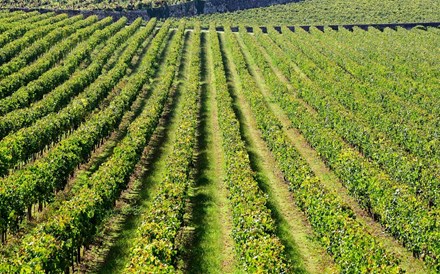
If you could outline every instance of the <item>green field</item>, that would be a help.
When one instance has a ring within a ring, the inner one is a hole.
[[[371,0],[367,1],[355,0],[348,1],[340,0],[304,0],[299,2],[233,12],[198,16],[193,22],[201,21],[205,26],[212,22],[218,25],[232,24],[259,25],[263,26],[270,25],[300,25],[343,24],[358,24],[410,22],[440,22],[440,1],[434,0],[420,0],[416,1],[406,0],[395,1],[389,0]],[[0,7],[31,8],[96,10],[107,9],[139,10],[166,5],[172,5],[191,1],[185,0],[88,0],[84,1],[72,0],[0,0]]]
[[[366,1],[356,0],[347,1],[341,0],[306,0],[284,5],[275,5],[271,7],[252,9],[223,14],[202,15],[196,18],[205,24],[214,23],[218,25],[232,24],[233,25],[241,24],[250,25],[271,26],[276,25],[280,26],[285,25],[313,25],[346,24],[360,24],[410,22],[440,22],[440,1],[430,0],[409,1],[411,0],[392,1],[370,0]]]
[[[89,10],[112,9],[124,9],[133,10],[150,8],[155,7],[159,7],[165,5],[172,5],[187,2],[190,0],[115,0],[52,0],[0,0],[0,6],[9,8],[13,7],[18,8],[36,8],[59,9],[82,9]]]
[[[283,26],[280,33],[268,25],[266,34],[256,27],[249,34],[237,18],[240,32],[232,32],[225,17],[224,31],[216,31],[219,20],[208,29],[201,29],[206,19],[133,22],[89,17],[2,11],[0,20],[0,273],[405,273],[439,273],[440,264],[440,29],[436,28],[345,30],[295,28],[294,32]],[[251,23],[261,25],[256,16]],[[346,20],[341,12],[338,23]]]

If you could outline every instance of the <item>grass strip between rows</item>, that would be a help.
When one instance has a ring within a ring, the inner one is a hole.
[[[291,271],[291,263],[284,252],[285,248],[275,233],[276,225],[267,206],[268,202],[266,194],[259,188],[258,183],[255,179],[248,153],[240,132],[240,124],[233,109],[233,102],[228,90],[224,66],[217,32],[212,26],[209,37],[213,54],[215,85],[217,95],[218,119],[222,137],[222,146],[224,151],[226,172],[225,183],[229,191],[228,198],[231,203],[234,227],[232,231],[232,235],[239,264],[239,268],[248,273],[286,273]],[[226,45],[230,52],[238,50],[228,41]]]
[[[290,185],[290,189],[294,194],[296,203],[306,214],[322,245],[327,248],[327,252],[332,255],[342,272],[362,273],[375,272],[398,273],[402,270],[398,265],[399,261],[391,254],[387,253],[378,241],[368,233],[356,219],[354,213],[345,203],[326,188],[315,175],[311,169],[292,144],[282,129],[282,125],[268,107],[267,102],[249,71],[242,51],[238,50],[233,54],[245,86],[243,93],[251,108],[262,136],[272,152],[279,167]],[[252,56],[260,54],[247,33],[240,33],[248,49],[252,52]],[[269,89],[280,89],[279,85],[264,75]],[[236,38],[231,32],[229,37],[235,48],[241,48]],[[259,67],[264,64],[256,62]]]
[[[26,209],[36,203],[50,202],[54,194],[54,190],[62,189],[67,178],[79,164],[85,160],[98,142],[108,134],[118,122],[136,95],[133,85],[138,85],[147,77],[151,77],[154,71],[156,56],[163,43],[167,28],[162,32],[154,39],[143,61],[147,60],[151,66],[147,68],[143,66],[140,70],[146,75],[139,76],[140,72],[130,77],[125,87],[110,103],[108,107],[94,114],[75,131],[56,145],[45,155],[21,170],[17,170],[14,174],[0,181],[0,215],[0,225],[4,232],[8,227],[16,228],[20,222]],[[148,28],[141,29],[131,44],[124,52],[117,67],[125,73],[126,68],[136,52],[139,46],[151,32],[153,24]],[[106,88],[111,89],[118,81]],[[106,78],[113,78],[111,74]]]
[[[112,19],[108,17],[86,28],[79,30],[74,36],[64,40],[62,43],[53,48],[42,56],[35,62],[6,77],[0,81],[0,116],[15,109],[25,107],[41,97],[45,94],[64,81],[74,72],[84,59],[88,58],[93,48],[107,39],[125,25],[127,19],[124,18],[102,30],[101,29],[111,23]],[[64,55],[68,55],[58,64],[57,64]],[[97,20],[90,17],[84,20]]]
[[[440,269],[440,242],[438,241],[440,234],[439,224],[440,212],[437,208],[430,210],[418,199],[409,191],[408,186],[397,184],[375,165],[368,161],[354,149],[344,142],[331,128],[327,126],[325,120],[312,112],[291,92],[287,89],[286,84],[281,82],[276,76],[266,80],[273,87],[269,91],[275,101],[284,111],[292,123],[301,133],[312,147],[316,150],[326,163],[335,173],[351,194],[358,202],[360,206],[366,210],[388,231],[397,239],[402,242],[407,249],[411,251],[416,258],[422,258],[434,269]],[[300,82],[300,77],[291,77],[289,79],[295,90],[300,93],[309,87]],[[252,54],[257,62],[261,56],[261,52]],[[267,64],[260,63],[261,69],[267,69]],[[268,48],[266,50],[275,52],[275,49]],[[272,73],[267,70],[266,77]]]
[[[183,110],[178,114],[178,127],[175,134],[175,141],[172,148],[172,152],[166,160],[167,168],[157,194],[153,199],[151,207],[141,216],[142,222],[136,232],[136,237],[130,252],[131,256],[131,261],[127,263],[125,272],[146,273],[171,273],[177,271],[176,266],[180,247],[177,239],[182,226],[190,188],[193,183],[192,173],[193,169],[193,160],[197,141],[196,137],[200,80],[200,55],[201,51],[200,42],[200,28],[196,28],[193,33],[189,62],[189,77],[184,84],[181,101]],[[171,87],[177,66],[177,61],[182,43],[182,39],[185,29],[185,22],[181,20],[178,31],[179,40],[175,40],[171,50],[173,62],[167,67],[166,76],[159,86],[168,91]]]
[[[113,205],[138,160],[140,155],[157,125],[167,97],[161,89],[151,96],[143,111],[129,127],[127,134],[114,150],[113,155],[94,173],[89,177],[78,177],[81,187],[77,189],[75,195],[68,200],[62,202],[57,210],[52,212],[53,218],[40,225],[32,232],[24,238],[18,249],[18,257],[5,259],[0,265],[0,271],[15,272],[26,272],[39,273],[68,271],[69,267],[74,264],[75,259],[79,260],[79,249],[89,243],[107,212]],[[98,124],[110,120],[118,119],[115,115],[122,116],[126,109],[137,95],[139,91],[152,75],[159,48],[163,45],[169,29],[169,23],[165,23],[154,40],[151,50],[144,57],[138,70],[129,80],[118,97],[113,100],[108,108],[98,115],[90,119],[89,123]],[[92,127],[91,132],[96,131]]]

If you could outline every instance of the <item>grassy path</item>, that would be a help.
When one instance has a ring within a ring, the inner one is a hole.
[[[99,169],[100,165],[104,163],[113,153],[113,150],[124,137],[130,124],[142,111],[146,102],[151,94],[152,85],[145,85],[139,93],[136,99],[132,104],[130,110],[125,113],[116,129],[112,131],[110,135],[107,138],[103,139],[99,145],[91,154],[88,161],[82,164],[74,173],[69,181],[71,182],[83,172],[92,173]],[[142,45],[132,60],[131,67],[124,78],[112,89],[112,95],[114,96],[119,93],[126,84],[129,76],[137,71],[138,67],[134,67],[134,64],[139,62],[144,54],[148,51],[149,46],[153,36],[150,36]],[[98,109],[102,109],[107,107],[110,102],[107,97],[101,103]],[[155,72],[155,83],[157,80],[158,76],[163,68],[163,64],[160,64]],[[72,185],[68,183],[62,192],[69,193]],[[160,52],[162,60],[167,51],[167,46]],[[166,39],[168,44],[172,37],[171,33]]]
[[[306,160],[317,177],[331,190],[338,195],[348,204],[355,213],[358,221],[368,228],[368,232],[377,238],[389,252],[394,253],[401,261],[400,266],[409,273],[424,273],[427,271],[423,263],[412,256],[411,252],[407,250],[391,236],[386,233],[381,225],[373,220],[365,210],[361,209],[355,199],[351,196],[335,174],[328,168],[314,149],[310,146],[305,138],[300,134],[298,130],[294,128],[286,114],[283,111],[271,98],[263,79],[262,73],[252,60],[252,57],[247,50],[241,39],[239,41],[244,50],[247,61],[251,68],[251,72],[256,80],[272,111],[282,124],[285,132],[297,149],[301,155]],[[270,64],[272,69],[285,84],[292,93],[294,93],[293,87],[289,84],[288,80],[276,67],[271,61],[270,57],[264,49],[260,47],[262,53],[266,58]]]
[[[258,131],[250,109],[241,93],[241,83],[233,62],[230,57],[230,54],[223,48],[226,59],[227,69],[227,76],[230,80],[230,88],[235,105],[235,111],[240,121],[242,134],[247,145],[252,167],[256,173],[256,178],[259,183],[260,187],[269,197],[268,207],[272,210],[272,214],[277,226],[277,234],[286,248],[286,252],[294,267],[294,273],[329,273],[334,271],[332,269],[333,265],[332,260],[318,244],[312,240],[313,234],[310,226],[307,222],[305,217],[296,206],[288,189],[288,185],[284,183],[281,173],[277,168],[274,160]]]
[[[101,242],[107,246],[99,246],[92,252],[90,252],[90,266],[86,266],[90,272],[105,273],[121,273],[127,263],[130,259],[129,255],[132,241],[135,236],[135,232],[141,220],[139,217],[141,213],[148,209],[150,205],[150,200],[154,195],[167,167],[166,158],[171,151],[172,145],[174,141],[174,133],[177,128],[176,120],[181,106],[179,103],[181,85],[186,79],[187,69],[184,65],[187,57],[186,50],[189,42],[186,38],[183,51],[183,55],[176,80],[174,85],[175,91],[168,100],[167,105],[159,124],[149,144],[146,148],[140,164],[138,167],[141,171],[138,179],[134,181],[130,192],[124,193],[122,201],[116,208],[120,213],[106,223],[110,226],[107,230]],[[135,200],[132,203],[124,204],[124,200]]]
[[[223,170],[224,162],[221,144],[221,135],[217,117],[216,92],[213,84],[213,70],[212,55],[206,33],[202,33],[202,68],[201,103],[199,133],[199,153],[197,157],[197,172],[192,201],[193,207],[193,224],[195,228],[194,241],[189,251],[189,260],[188,273],[232,273],[235,265],[233,246],[233,241],[231,237],[232,223],[232,215],[227,196],[227,191],[223,181],[224,174]]]

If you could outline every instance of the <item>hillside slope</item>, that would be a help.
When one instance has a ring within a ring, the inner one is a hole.
[[[355,0],[350,1],[338,0],[306,0],[302,2],[283,5],[278,5],[265,8],[252,9],[230,13],[220,14],[204,15],[196,18],[205,23],[214,22],[218,25],[223,25],[227,22],[231,24],[266,25],[296,25],[300,24],[305,25],[330,24],[373,23],[417,22],[440,21],[440,1],[432,0],[421,0],[417,1],[403,0],[399,1],[385,0],[371,0],[367,1]]]

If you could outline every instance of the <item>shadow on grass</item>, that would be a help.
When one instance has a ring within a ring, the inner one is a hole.
[[[120,222],[111,225],[115,226],[111,233],[116,234],[113,238],[113,243],[109,248],[105,255],[102,262],[97,267],[96,272],[105,274],[110,273],[120,273],[129,260],[129,252],[138,226],[141,221],[140,215],[142,211],[149,207],[147,204],[152,198],[153,193],[151,191],[155,185],[160,181],[160,176],[162,175],[163,155],[167,148],[165,144],[170,141],[170,129],[173,123],[171,123],[176,117],[176,113],[175,109],[179,101],[181,95],[180,88],[182,84],[181,77],[186,59],[186,54],[183,54],[182,60],[179,69],[179,83],[174,94],[169,98],[168,105],[164,111],[159,124],[152,139],[148,145],[152,149],[149,154],[147,161],[147,168],[142,177],[140,186],[138,190],[131,194],[137,196],[134,204],[129,206],[125,212],[123,212]],[[188,42],[188,34],[185,37],[185,50]],[[173,81],[177,82],[177,78]]]
[[[237,91],[236,83],[234,81],[234,76],[226,55],[223,41],[225,40],[220,34],[221,40],[220,44],[223,60],[224,60],[226,76],[228,80],[228,87],[233,103],[233,108],[237,118],[240,123],[240,132],[246,146],[249,157],[252,170],[256,172],[255,178],[261,190],[269,195],[266,206],[270,209],[276,225],[275,233],[280,239],[285,248],[285,252],[289,259],[290,259],[293,273],[307,273],[303,265],[302,259],[297,245],[290,234],[288,223],[282,215],[278,207],[274,201],[273,194],[269,181],[263,170],[263,161],[260,156],[256,151],[252,138],[258,138],[258,136],[253,137],[246,123],[246,118],[241,109],[242,108],[236,95]],[[247,117],[248,119],[252,119],[252,117]]]
[[[195,195],[191,198],[193,206],[192,216],[195,229],[192,242],[187,254],[188,264],[188,273],[205,273],[210,272],[211,267],[218,264],[217,268],[219,267],[218,260],[212,261],[213,256],[207,256],[204,246],[212,244],[210,241],[214,235],[208,235],[213,232],[207,230],[212,224],[209,218],[211,214],[211,210],[215,210],[216,205],[210,190],[213,183],[210,173],[212,169],[211,160],[208,151],[212,133],[208,128],[208,122],[210,115],[210,111],[208,105],[208,84],[209,79],[208,77],[209,69],[206,58],[206,50],[207,44],[206,33],[202,33],[201,36],[202,49],[201,54],[201,65],[202,63],[201,76],[202,81],[201,88],[201,93],[198,132],[198,153],[196,166],[195,185]]]

